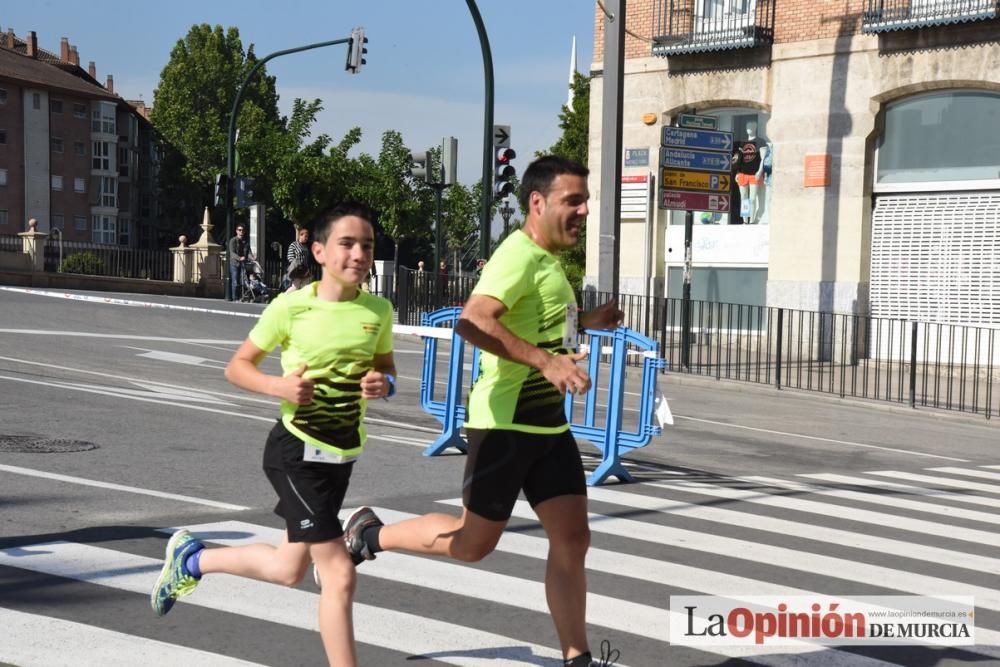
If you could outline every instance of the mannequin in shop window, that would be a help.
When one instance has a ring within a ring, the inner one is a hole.
[[[762,197],[758,197],[764,180],[764,165],[769,155],[769,146],[757,136],[758,125],[756,121],[748,121],[745,128],[747,137],[745,141],[735,142],[732,158],[733,172],[740,191],[740,217],[743,224],[755,224],[759,222],[763,204]]]

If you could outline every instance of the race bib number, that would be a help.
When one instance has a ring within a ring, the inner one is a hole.
[[[339,464],[344,462],[340,456],[326,451],[309,444],[304,444],[303,457],[304,462]]]
[[[577,338],[577,334],[579,323],[578,305],[574,302],[566,304],[565,328],[563,342],[563,347],[571,349],[575,349],[578,345]]]

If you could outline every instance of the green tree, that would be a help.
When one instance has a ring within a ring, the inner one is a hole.
[[[429,239],[432,231],[434,203],[433,192],[425,183],[416,181],[410,174],[410,152],[398,131],[390,130],[383,133],[381,149],[377,160],[363,154],[357,161],[357,169],[352,180],[352,196],[371,205],[379,214],[379,222],[386,235],[394,241],[394,264],[398,267],[400,244]]]
[[[572,83],[573,99],[572,109],[564,105],[559,116],[562,135],[547,153],[563,156],[576,161],[583,165],[588,164],[590,78],[576,72]],[[567,276],[576,291],[581,289],[586,266],[586,225],[583,226],[579,243],[574,247],[565,251],[560,256]]]
[[[331,138],[323,133],[310,141],[312,127],[323,104],[318,99],[308,103],[297,98],[293,103],[292,113],[286,124],[286,130],[272,144],[271,158],[274,169],[273,201],[289,221],[306,224],[312,221],[325,209],[347,197],[350,181],[351,161],[347,154],[361,140],[361,130],[357,128],[350,129],[340,142],[331,146]]]
[[[165,143],[161,174],[165,208],[169,216],[197,220],[200,207],[209,203],[214,175],[225,171],[229,116],[240,82],[257,60],[251,45],[245,52],[236,27],[193,25],[186,36],[175,44],[154,94],[152,121]],[[267,190],[269,186],[266,149],[274,143],[273,137],[284,129],[278,112],[275,80],[262,68],[248,84],[237,122],[240,133],[239,148],[242,174],[262,178],[256,190]]]

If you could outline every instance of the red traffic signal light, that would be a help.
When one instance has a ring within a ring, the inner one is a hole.
[[[514,150],[510,148],[496,148],[496,162],[499,164],[509,164],[517,156]]]
[[[502,198],[512,193],[514,189],[514,185],[510,180],[515,176],[516,170],[510,163],[516,156],[515,150],[508,148],[496,148],[495,153],[494,176],[494,195],[498,198]]]

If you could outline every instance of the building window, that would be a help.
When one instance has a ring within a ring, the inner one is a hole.
[[[74,154],[78,156],[86,156],[86,151],[84,142],[74,141]]]
[[[33,109],[40,110],[41,106],[41,97],[39,93],[33,93],[32,98]]]
[[[62,191],[63,187],[63,179],[61,175],[51,175],[51,186],[52,190],[57,191]]]
[[[5,145],[7,142],[6,130],[4,129],[0,129],[0,145]]]
[[[0,209],[0,226],[4,226],[8,224],[8,220],[9,218],[7,209]]]
[[[73,114],[75,118],[87,118],[87,105],[82,103],[73,103]]]
[[[110,162],[110,157],[111,151],[109,142],[98,142],[93,142],[93,147],[92,168],[95,170],[109,171],[111,169]]]
[[[108,215],[94,215],[92,218],[92,239],[95,243],[112,245],[116,243],[116,218]]]
[[[74,177],[74,191],[78,193],[82,193],[86,192],[85,179],[81,177]]]
[[[8,95],[7,90],[2,88],[0,88],[0,105],[3,105],[7,103]]]
[[[0,169],[0,186],[6,186],[7,184],[7,169]]]
[[[117,208],[117,180],[112,177],[100,177],[100,196],[99,205],[107,207]]]
[[[116,134],[115,104],[102,102],[97,105],[99,106],[92,111],[92,131],[108,134]]]
[[[51,137],[50,143],[51,145],[51,151],[54,153],[58,153],[60,154],[64,152],[63,139],[59,137]]]
[[[50,102],[50,111],[53,113],[63,113],[63,104],[62,100],[52,99]]]
[[[884,130],[877,147],[876,192],[1000,188],[1000,136],[993,128],[1000,126],[1000,94],[982,91],[946,91],[915,96],[892,104],[886,108]]]
[[[54,214],[51,219],[51,227],[55,229],[64,230],[64,215]]]
[[[128,178],[129,174],[129,151],[127,147],[118,146],[118,168],[119,176]]]
[[[87,231],[87,218],[84,216],[74,216],[74,226],[76,230],[81,231]]]

